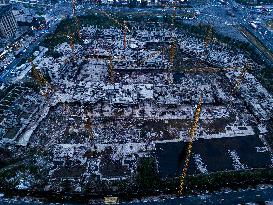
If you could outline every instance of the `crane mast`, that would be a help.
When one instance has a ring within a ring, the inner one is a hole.
[[[183,170],[182,169],[182,174],[179,179],[179,186],[178,195],[182,195],[184,192],[184,186],[185,180],[188,170],[191,154],[192,152],[193,142],[196,135],[196,131],[198,127],[199,120],[202,108],[203,98],[203,96],[201,95],[198,102],[196,110],[195,110],[193,122],[189,131],[189,140],[186,152],[185,164]]]

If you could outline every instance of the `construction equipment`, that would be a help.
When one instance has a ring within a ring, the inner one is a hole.
[[[248,73],[246,72],[252,68],[250,66],[247,62],[247,65],[242,69],[240,74],[237,79],[234,87],[232,91],[232,94],[235,94],[240,88],[241,84],[245,77],[245,74]]]
[[[127,46],[127,32],[130,32],[130,30],[126,24],[126,21],[125,21],[122,23],[121,23],[117,20],[104,11],[102,10],[100,10],[100,12],[107,16],[109,19],[113,21],[123,29],[123,46],[125,50]]]
[[[39,85],[43,86],[48,84],[47,80],[46,80],[41,72],[37,70],[35,65],[33,63],[31,59],[29,61],[31,65],[31,74],[36,81],[37,81]]]
[[[127,45],[125,44],[127,44],[127,40],[126,36],[127,30],[125,26],[123,29],[123,45],[125,50]]]
[[[168,82],[171,83],[171,74],[174,69],[174,62],[176,50],[176,43],[174,39],[171,44],[170,51],[170,65],[168,71]]]
[[[79,39],[81,38],[80,33],[79,19],[77,18],[76,11],[76,0],[71,0],[72,10],[72,22],[73,20],[72,24],[75,26],[76,30],[77,36]],[[75,34],[72,28],[70,35],[70,46],[72,50],[73,56],[72,58],[75,60],[74,46],[75,42]]]
[[[113,68],[112,55],[109,57],[109,64],[108,68],[109,78],[110,83],[113,84],[114,82],[114,78],[113,71],[114,73]]]
[[[204,73],[216,73],[226,71],[226,72],[231,71],[235,71],[239,69],[237,67],[223,68],[206,67],[198,67],[196,68],[187,69],[183,70],[183,72],[190,73],[199,73],[197,72]]]
[[[85,123],[85,128],[87,129],[89,137],[89,140],[93,139],[93,133],[92,126],[92,122],[91,118],[88,118],[86,122]]]
[[[170,48],[170,63],[172,67],[173,67],[175,55],[176,49],[176,45],[175,41],[173,41]]]
[[[185,180],[187,173],[189,165],[191,154],[192,152],[193,142],[196,135],[196,131],[198,127],[198,124],[202,108],[203,98],[203,96],[201,95],[198,102],[196,110],[194,114],[194,117],[192,125],[189,131],[189,140],[186,152],[185,164],[183,170],[182,169],[182,174],[179,179],[179,186],[178,195],[182,195],[184,192],[184,186]]]
[[[41,89],[41,94],[47,98],[49,98],[49,94],[51,93],[53,89],[51,85],[48,82],[40,71],[36,69],[36,67],[33,63],[31,59],[29,61],[31,65],[31,74],[33,77],[38,83],[40,87],[45,87],[45,89]]]
[[[172,38],[171,42],[172,41],[170,49],[170,62],[173,67],[174,58],[176,49],[175,29],[175,25],[176,11],[176,0],[173,3],[173,8],[172,23]]]
[[[173,69],[174,65],[174,62],[176,50],[176,44],[175,31],[175,27],[176,11],[176,0],[174,0],[172,6],[173,4],[172,24],[171,22],[172,36],[170,50],[169,52],[170,56],[170,66],[168,70],[168,81],[170,84],[171,80],[171,73]]]
[[[74,39],[72,31],[70,34],[70,40],[69,44],[72,50],[72,53],[74,53]]]
[[[87,131],[89,136],[89,140],[92,140],[93,139],[93,135],[92,122],[92,114],[90,114],[90,112],[86,108],[85,111],[85,115],[84,113],[85,118],[84,116],[85,121],[85,125],[84,126]]]
[[[178,0],[174,0],[172,3],[172,22],[171,24],[173,31],[175,27],[176,11],[176,6],[177,2],[176,1]]]
[[[204,41],[205,49],[207,53],[207,51],[208,47],[213,38],[213,31],[212,26],[209,25],[207,29]]]
[[[106,12],[103,10],[99,9],[99,11],[105,15],[111,20],[115,22],[117,24],[123,28],[124,27],[126,27],[126,25],[124,25],[114,18],[110,16],[112,15],[110,15]],[[127,29],[129,30],[128,27]]]

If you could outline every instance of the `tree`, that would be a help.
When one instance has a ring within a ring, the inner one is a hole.
[[[137,175],[136,180],[137,184],[142,191],[151,189],[156,188],[160,179],[157,171],[156,162],[155,158],[148,157],[144,157],[139,160],[137,170]]]

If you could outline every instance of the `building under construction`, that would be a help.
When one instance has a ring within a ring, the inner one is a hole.
[[[205,38],[194,37],[183,31],[161,28],[128,28],[126,22],[119,22],[120,26],[102,29],[94,26],[80,27],[79,33],[82,43],[77,44],[73,41],[62,43],[54,48],[54,52],[58,53],[58,57],[46,56],[39,56],[25,64],[30,74],[23,79],[14,79],[14,86],[0,102],[1,122],[0,132],[2,145],[12,147],[23,163],[30,163],[40,171],[36,172],[27,168],[16,175],[15,188],[25,187],[30,190],[42,186],[42,190],[50,191],[97,194],[103,192],[112,193],[113,198],[105,198],[117,201],[115,194],[127,192],[134,193],[141,187],[148,190],[152,189],[164,192],[168,188],[172,194],[184,195],[200,188],[193,182],[188,181],[194,176],[212,176],[218,172],[230,177],[230,183],[233,179],[229,174],[260,170],[269,170],[273,166],[271,145],[268,139],[272,134],[273,97],[249,71],[260,66],[242,51],[232,52],[229,46],[213,40],[212,27]],[[146,184],[147,176],[154,180],[151,184]],[[141,172],[143,166],[150,172],[145,174]],[[156,179],[163,183],[155,183]],[[44,175],[41,180],[40,173]]]

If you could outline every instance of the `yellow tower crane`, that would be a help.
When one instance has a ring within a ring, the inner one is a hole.
[[[183,170],[182,169],[182,174],[179,179],[179,186],[178,195],[182,195],[184,192],[184,186],[185,180],[187,173],[189,165],[191,154],[192,152],[193,142],[196,135],[196,131],[198,127],[199,120],[202,108],[203,98],[203,96],[201,95],[198,102],[196,110],[194,114],[194,117],[192,125],[189,131],[189,139],[188,146],[186,152],[185,164]]]
[[[127,46],[127,33],[131,31],[130,30],[126,24],[126,21],[125,21],[122,23],[121,23],[106,12],[102,10],[100,10],[101,12],[102,13],[109,18],[109,19],[113,21],[123,29],[123,46],[125,50]]]
[[[173,41],[170,48],[170,63],[172,67],[173,67],[175,55],[176,49],[176,45],[175,41]]]
[[[114,74],[113,67],[114,69],[112,59],[113,59],[112,54],[109,58],[109,65],[108,66],[109,80],[112,85],[114,82]]]
[[[93,138],[93,131],[92,126],[93,128],[92,123],[92,121],[90,117],[88,116],[86,117],[88,117],[85,123],[85,129],[87,129],[89,137],[89,140],[92,140]]]
[[[175,29],[176,13],[176,0],[174,0],[173,3],[173,7],[172,22],[171,26],[172,28],[172,42],[170,50],[170,55],[171,63],[173,64],[174,57],[175,53],[176,45],[175,41],[176,43],[175,34]]]
[[[240,88],[241,84],[244,79],[247,72],[247,71],[251,69],[251,67],[248,62],[241,71],[240,74],[237,79],[235,83],[235,85],[232,91],[233,94],[237,92]]]
[[[127,43],[127,36],[126,38],[127,28],[129,27],[126,26],[124,26],[123,31],[123,43],[124,49],[126,49]],[[124,20],[124,25],[125,25],[126,25],[125,21]]]
[[[235,71],[239,69],[236,67],[221,68],[207,67],[194,67],[196,68],[186,69],[185,68],[184,72],[193,73],[198,73],[196,72],[205,73],[217,73],[222,72]]]
[[[206,51],[207,51],[209,45],[212,40],[213,36],[213,33],[212,26],[209,25],[207,29],[204,41],[204,43]]]
[[[31,65],[31,74],[33,78],[37,81],[40,87],[44,87],[45,85],[46,89],[46,90],[40,93],[48,98],[50,96],[48,96],[51,91],[52,93],[53,88],[52,87],[48,82],[40,71],[35,68],[37,67],[33,64],[32,59],[29,59],[29,61]]]
[[[168,70],[168,81],[171,82],[171,71],[172,71],[174,66],[174,62],[176,50],[176,45],[175,32],[175,28],[176,12],[176,0],[174,0],[172,6],[173,6],[172,23],[171,22],[172,36],[170,49],[169,53],[170,51],[170,66]]]
[[[76,14],[76,0],[71,0],[72,10],[72,20],[73,26],[77,27],[76,28],[77,37],[80,39],[81,38],[80,31],[79,20]],[[75,55],[74,51],[75,45],[74,46],[75,42],[75,34],[73,32],[73,27],[70,34],[70,46],[72,50],[73,57],[72,57],[74,61],[75,59]]]
[[[29,61],[31,65],[31,74],[36,81],[37,81],[40,86],[43,86],[48,84],[47,80],[46,80],[41,72],[37,70],[35,65],[33,63],[31,59]]]

